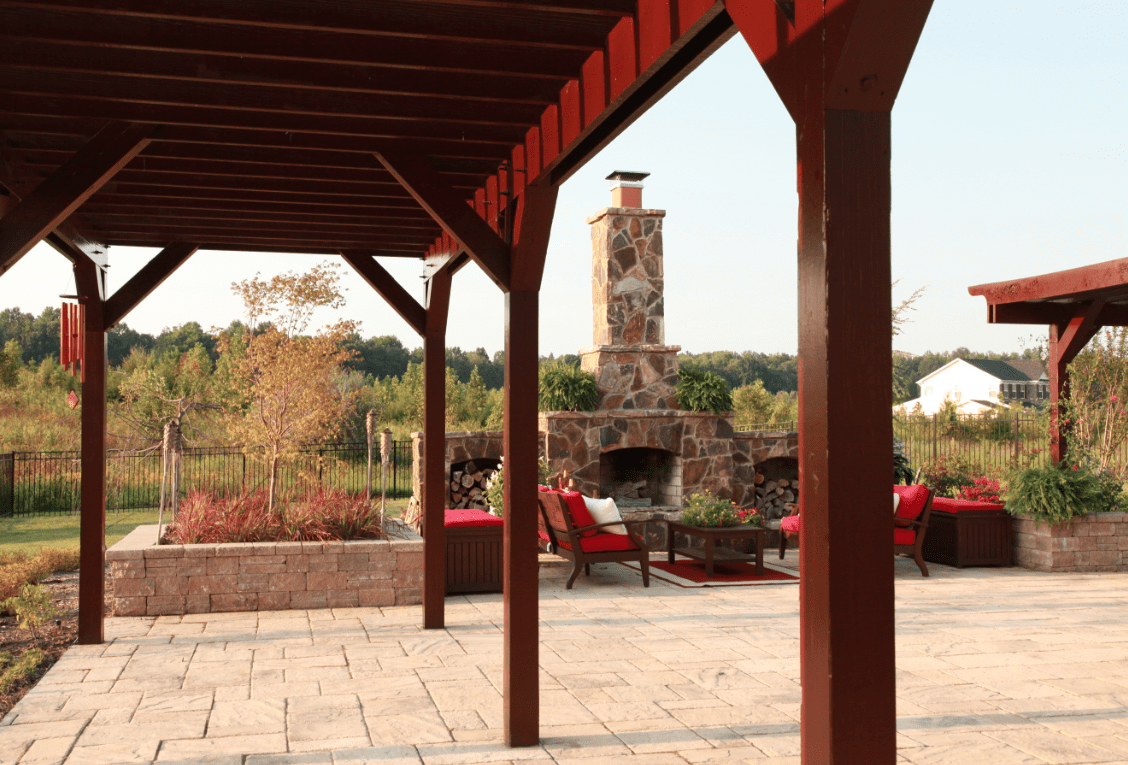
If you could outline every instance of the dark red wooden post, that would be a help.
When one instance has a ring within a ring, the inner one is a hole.
[[[504,447],[505,459],[504,503],[506,521],[504,531],[504,655],[503,684],[505,741],[510,747],[535,746],[539,741],[539,680],[537,503],[538,461],[538,367],[539,291],[557,195],[556,187],[527,186],[517,198],[511,259],[512,289],[506,296],[505,393]]]
[[[800,495],[802,499],[801,586],[802,762],[806,765],[891,765],[896,759],[894,628],[890,511],[892,477],[890,271],[890,111],[930,6],[930,0],[798,0],[793,6],[752,0],[728,0],[726,6],[796,122],[799,196],[799,307]]]
[[[1069,398],[1068,379],[1068,365],[1100,329],[1096,322],[1106,304],[1106,299],[1099,298],[1078,306],[1072,319],[1067,323],[1054,323],[1049,325],[1050,435],[1051,461],[1056,465],[1068,458],[1068,425],[1061,421],[1061,405]]]
[[[424,341],[424,485],[422,502],[424,542],[423,625],[426,629],[439,629],[445,626],[444,602],[446,549],[444,519],[449,478],[445,473],[446,434],[446,352],[445,337],[452,277],[448,271],[440,270],[433,274],[428,283],[426,326]]]
[[[100,644],[104,639],[105,502],[106,496],[106,334],[104,330],[104,293],[103,270],[88,258],[82,257],[75,261],[77,291],[85,308],[84,344],[82,362],[83,378],[81,404],[80,559],[78,644]]]

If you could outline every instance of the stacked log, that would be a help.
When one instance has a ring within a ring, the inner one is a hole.
[[[797,481],[785,478],[766,480],[762,473],[757,472],[754,479],[755,487],[755,506],[760,514],[768,520],[784,517],[789,514],[791,508],[797,502],[798,486]]]
[[[495,475],[497,471],[493,468],[480,466],[472,460],[464,464],[461,470],[452,470],[450,484],[450,508],[457,509],[473,508],[487,510],[488,504],[486,497],[487,484]]]

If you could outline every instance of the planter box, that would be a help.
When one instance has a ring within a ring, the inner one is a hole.
[[[1014,518],[1014,547],[1015,563],[1020,566],[1040,571],[1057,572],[1128,572],[1128,512],[1092,514],[1074,519],[1071,525],[1052,526],[1019,516]]]
[[[947,501],[952,509],[943,509],[943,498],[935,498],[922,551],[925,560],[961,568],[968,566],[1012,566],[1012,516],[1002,508],[983,509],[974,503]]]
[[[404,528],[401,539],[322,542],[277,542],[230,544],[156,545],[157,526],[140,526],[106,552],[113,579],[113,612],[115,616],[171,615],[218,612],[421,604],[423,542],[419,536]]]

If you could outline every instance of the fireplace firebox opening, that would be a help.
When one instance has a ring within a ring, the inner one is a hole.
[[[600,496],[614,498],[621,507],[668,506],[680,507],[682,503],[681,488],[681,459],[671,452],[659,449],[639,447],[608,451],[600,455]]]

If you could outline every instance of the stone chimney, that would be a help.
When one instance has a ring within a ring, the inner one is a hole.
[[[681,347],[665,345],[664,322],[662,223],[666,211],[641,208],[642,181],[649,173],[617,171],[610,175],[613,207],[605,208],[586,220],[592,227],[593,267],[593,347],[581,351],[582,367],[595,375],[601,398],[600,409],[676,409],[677,405],[674,394],[678,368],[677,353]]]

